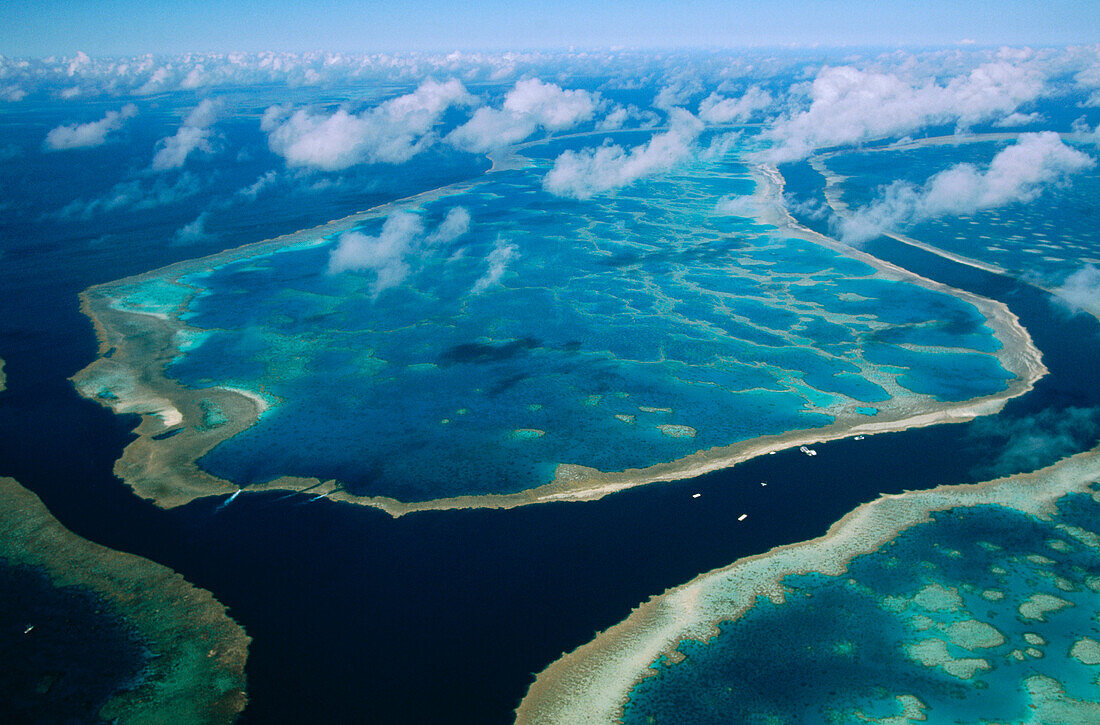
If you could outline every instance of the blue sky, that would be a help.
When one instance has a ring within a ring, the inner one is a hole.
[[[654,0],[558,1],[483,0],[473,3],[408,0],[386,3],[343,0],[275,0],[268,2],[178,0],[171,3],[151,3],[146,0],[99,0],[67,2],[52,0],[8,0],[0,5],[0,53],[11,56],[40,56],[84,51],[96,56],[147,53],[334,50],[351,52],[589,47],[779,46],[898,45],[910,46],[949,45],[968,40],[981,45],[1016,44],[1051,45],[1100,42],[1100,4],[1095,0],[978,0],[966,3],[955,0],[823,0],[686,0],[680,3]]]

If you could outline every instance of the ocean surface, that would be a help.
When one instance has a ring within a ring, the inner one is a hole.
[[[65,205],[109,191],[111,174],[87,171],[145,165],[134,143],[89,150],[79,163],[34,151],[49,128],[71,120],[66,109],[46,105],[0,115],[4,137],[25,153],[18,164],[0,165],[0,186],[10,207],[0,220],[0,300],[0,356],[6,360],[9,390],[0,394],[0,471],[34,490],[64,524],[83,537],[166,564],[217,596],[254,639],[248,665],[250,702],[244,723],[324,721],[506,723],[537,670],[626,616],[638,601],[744,556],[823,534],[832,522],[880,493],[986,479],[992,474],[1034,469],[1096,443],[1100,398],[1100,326],[1094,318],[1069,316],[1034,287],[952,263],[887,240],[874,241],[868,251],[922,274],[1006,302],[1033,336],[1051,372],[1027,396],[1011,401],[997,418],[821,444],[814,459],[789,450],[690,481],[646,486],[585,504],[548,504],[505,511],[473,510],[416,513],[395,520],[378,511],[277,493],[241,496],[222,509],[223,500],[203,500],[166,512],[138,499],[110,473],[137,419],[116,415],[76,394],[67,378],[93,359],[96,345],[90,324],[77,307],[77,294],[87,286],[314,225],[390,199],[474,175],[485,166],[458,155],[397,181],[379,172],[371,190],[350,183],[336,196],[300,191],[297,202],[229,210],[220,219],[211,211],[210,238],[191,246],[172,243],[179,225],[193,221],[210,198],[229,196],[268,169],[259,160],[247,179],[213,175],[198,161],[185,170],[209,185],[165,210],[96,211],[86,218],[56,215]],[[169,109],[133,130],[152,140],[175,128]],[[262,160],[266,152],[255,124],[240,123],[241,144]],[[1052,443],[1023,457],[1013,443],[1023,433],[1045,436]],[[1067,432],[1059,427],[1070,415],[1084,423]]]

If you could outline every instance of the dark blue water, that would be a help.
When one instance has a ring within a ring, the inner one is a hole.
[[[509,511],[464,511],[416,514],[395,520],[369,509],[272,494],[241,497],[218,514],[216,501],[200,501],[167,513],[136,499],[110,472],[137,419],[113,414],[73,393],[66,378],[92,360],[96,348],[89,323],[77,310],[76,293],[85,286],[183,258],[180,249],[117,246],[83,256],[30,248],[21,254],[18,274],[7,256],[0,288],[0,356],[6,360],[10,390],[0,394],[0,474],[13,476],[35,491],[62,522],[81,536],[164,563],[215,594],[254,639],[248,669],[251,701],[244,720],[253,723],[320,721],[506,723],[536,671],[626,616],[637,602],[708,570],[777,545],[818,536],[846,512],[881,493],[975,479],[1003,459],[1012,442],[972,424],[944,426],[820,445],[812,460],[797,451],[768,456],[693,481],[647,486],[591,503],[542,505]],[[1032,332],[1052,373],[1032,393],[1006,406],[1000,429],[1026,424],[1042,430],[1044,417],[1100,406],[1100,326],[1093,318],[1063,316],[1038,290],[884,242],[875,242],[871,251],[934,278],[1005,300]],[[1074,444],[1087,448],[1097,439],[1093,430]],[[1018,465],[1032,468],[1052,461],[1041,456]]]
[[[147,654],[137,634],[129,624],[117,618],[99,597],[84,589],[73,587],[56,587],[41,571],[23,566],[13,566],[0,557],[0,658],[0,719],[9,723],[49,722],[89,722],[115,691],[133,682],[143,671]]]

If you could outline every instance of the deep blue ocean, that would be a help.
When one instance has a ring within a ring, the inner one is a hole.
[[[219,511],[220,500],[202,500],[168,512],[137,499],[110,472],[137,421],[78,397],[67,378],[93,359],[96,347],[91,325],[78,309],[77,295],[83,288],[170,263],[324,222],[370,205],[480,173],[485,163],[462,155],[431,159],[399,176],[366,169],[371,185],[341,178],[339,194],[291,191],[261,207],[210,212],[211,239],[190,247],[172,244],[173,234],[212,202],[255,180],[274,164],[253,121],[224,126],[227,147],[250,150],[256,166],[236,177],[191,160],[187,169],[203,188],[174,206],[73,218],[54,215],[73,200],[94,198],[147,162],[150,142],[176,128],[168,99],[155,98],[126,143],[65,156],[37,153],[46,130],[71,119],[66,109],[46,105],[0,114],[0,132],[25,155],[0,167],[0,188],[9,207],[0,219],[0,356],[6,360],[9,390],[0,394],[0,474],[12,476],[36,492],[59,519],[80,536],[166,564],[216,596],[254,639],[247,668],[250,700],[243,722],[505,723],[538,670],[626,616],[639,601],[740,557],[820,535],[843,514],[880,493],[986,479],[991,473],[1038,467],[1095,444],[1100,393],[1100,325],[1093,317],[1069,317],[1033,287],[954,264],[885,240],[872,242],[871,252],[932,278],[1005,301],[1031,332],[1050,371],[1033,393],[1009,403],[998,418],[819,445],[815,459],[790,450],[690,481],[646,486],[591,503],[542,505],[506,511],[485,510],[417,513],[396,520],[373,510],[275,493],[241,497]],[[1056,428],[1072,409],[1087,421],[1059,448],[1022,462],[1010,456],[1012,431],[1040,431],[1065,441]]]

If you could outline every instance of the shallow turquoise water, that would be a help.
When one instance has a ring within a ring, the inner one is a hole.
[[[469,210],[470,231],[448,242],[422,245],[399,260],[407,273],[400,284],[378,291],[375,271],[326,272],[336,240],[239,261],[182,276],[191,299],[157,279],[118,293],[125,304],[140,308],[184,304],[182,320],[199,330],[167,372],[191,387],[230,385],[263,392],[276,403],[256,426],[213,449],[199,465],[242,485],[292,474],[338,479],[354,491],[417,500],[462,494],[512,492],[548,482],[561,462],[612,470],[645,466],[754,437],[827,424],[837,415],[914,390],[952,401],[1003,389],[1007,375],[988,353],[999,346],[975,308],[950,296],[879,278],[870,266],[810,243],[776,236],[773,228],[713,212],[719,197],[753,192],[744,169],[728,160],[691,167],[584,202],[553,197],[540,187],[545,160],[530,169],[504,172],[473,188],[415,208],[428,234],[457,206]],[[501,247],[513,248],[498,281],[479,287]],[[360,233],[378,236],[383,218],[361,224]],[[880,365],[881,349],[900,350]]]
[[[928,708],[926,721],[939,723],[1024,722],[1032,712],[1023,681],[1037,674],[1060,682],[1069,698],[1100,701],[1100,665],[1086,665],[1069,655],[1076,643],[1084,637],[1100,639],[1098,570],[1100,550],[1069,535],[1063,526],[1078,527],[1094,535],[1100,531],[1100,506],[1089,496],[1074,494],[1059,501],[1059,515],[1050,523],[995,505],[933,513],[933,521],[905,531],[878,552],[856,558],[842,577],[791,576],[783,581],[792,590],[782,606],[765,601],[736,622],[720,624],[721,634],[705,645],[692,641],[680,646],[687,659],[677,664],[655,663],[657,674],[634,687],[626,711],[626,723],[692,722],[787,723],[859,722],[859,714],[878,718],[901,714],[896,696],[914,696]],[[913,656],[914,647],[943,647],[950,658],[983,660],[971,673],[924,665]],[[1023,606],[1036,593],[1059,598],[1065,605],[1040,619]],[[986,641],[963,641],[951,625],[970,620],[982,622]]]

